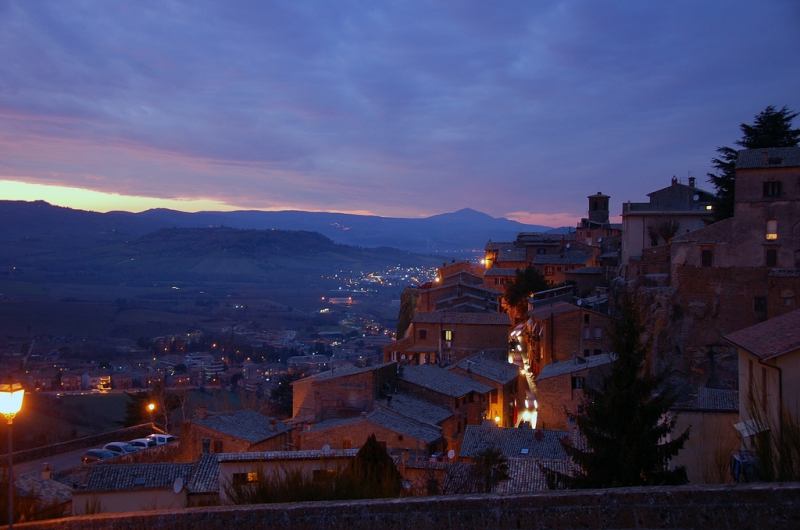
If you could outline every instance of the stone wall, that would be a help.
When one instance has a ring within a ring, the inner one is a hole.
[[[782,485],[634,488],[557,492],[518,496],[474,495],[404,498],[399,499],[197,508],[144,513],[108,514],[21,524],[16,528],[31,530],[96,530],[110,528],[129,530],[179,530],[249,528],[310,529],[321,528],[354,530],[378,528],[385,530],[413,528],[460,529],[525,528],[539,529],[552,528],[566,529],[591,528],[705,529],[740,530],[768,528],[772,530],[795,528],[800,520],[800,483]]]

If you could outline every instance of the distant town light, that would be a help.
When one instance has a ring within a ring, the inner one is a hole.
[[[713,209],[713,205],[709,205],[711,204],[707,205],[706,205],[705,209],[708,211],[714,210]]]

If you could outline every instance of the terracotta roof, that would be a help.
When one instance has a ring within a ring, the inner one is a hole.
[[[251,410],[241,410],[236,412],[210,415],[204,418],[192,420],[196,424],[227,435],[253,443],[257,443],[288,431],[289,427],[284,423],[273,419]]]
[[[703,387],[697,390],[696,395],[691,395],[689,398],[678,403],[672,407],[674,410],[697,411],[730,412],[738,412],[739,406],[738,390],[720,389],[716,389]]]
[[[606,353],[604,354],[595,355],[584,357],[580,357],[566,361],[560,362],[555,362],[544,366],[539,374],[536,378],[537,381],[594,368],[609,364],[615,360],[612,354]]]
[[[530,312],[530,316],[536,320],[542,320],[548,318],[552,315],[559,315],[582,310],[579,306],[566,302],[560,301],[537,308],[536,307]]]
[[[203,454],[198,461],[194,465],[191,471],[191,475],[187,485],[187,488],[190,493],[219,493],[219,470],[217,454]]]
[[[741,348],[764,360],[771,359],[796,350],[800,350],[800,309],[788,313],[726,335],[724,338],[736,346]]]
[[[350,448],[352,449],[311,450],[289,451],[244,452],[242,453],[217,453],[218,462],[236,462],[289,460],[308,459],[339,458],[353,458],[358,452],[360,448]]]
[[[568,458],[560,440],[564,438],[569,438],[569,433],[565,431],[559,431],[539,429],[535,430],[527,428],[501,428],[494,425],[467,425],[460,451],[460,457],[475,457],[484,450],[493,447],[499,449],[506,458],[531,458],[553,460],[564,460]]]
[[[504,494],[518,494],[531,493],[548,490],[546,474],[542,468],[549,469],[564,475],[571,475],[575,468],[571,461],[565,460],[552,460],[514,457],[507,459],[509,479],[501,482],[495,487],[494,492]]]
[[[800,148],[796,147],[782,147],[778,148],[766,148],[746,150],[742,150],[738,152],[736,167],[739,169],[783,167],[796,167],[800,166]]]
[[[437,426],[406,416],[385,407],[378,406],[370,413],[349,418],[336,418],[319,422],[311,426],[311,431],[323,431],[328,429],[350,425],[354,425],[365,422],[380,426],[388,430],[430,443],[441,438],[441,429]]]
[[[590,254],[582,251],[569,251],[559,254],[546,254],[536,255],[533,259],[533,264],[538,265],[565,264],[583,264],[590,260]]]
[[[85,491],[110,491],[148,489],[171,489],[177,478],[181,478],[186,485],[195,464],[189,463],[149,463],[127,464],[116,464],[106,463],[92,466],[89,472]]]
[[[334,379],[335,378],[348,376],[372,371],[392,364],[392,362],[388,362],[382,364],[360,367],[353,365],[349,365],[337,367],[333,370],[324,371],[307,377],[294,382],[293,384],[301,381]]]
[[[490,277],[515,277],[516,275],[517,269],[506,268],[500,267],[492,267],[485,272],[485,276]]]
[[[450,410],[438,406],[428,401],[414,397],[405,393],[399,392],[391,395],[391,400],[385,399],[380,402],[383,406],[405,416],[414,418],[420,421],[434,425],[437,425],[454,415]]]
[[[473,391],[481,394],[490,392],[491,388],[468,378],[439,367],[430,365],[421,365],[417,366],[405,366],[400,376],[401,379],[415,385],[452,397],[461,397]]]
[[[19,495],[37,499],[43,505],[63,504],[71,502],[72,497],[72,489],[67,485],[52,479],[48,479],[42,478],[40,472],[34,472],[15,477],[15,485]]]
[[[432,312],[424,312],[415,314],[413,318],[413,323],[430,323],[453,324],[492,325],[503,325],[510,326],[511,322],[507,314],[494,312],[471,312],[467,313],[444,311],[436,311]]]
[[[515,365],[511,364],[507,362],[488,357],[483,354],[479,354],[462,360],[456,364],[457,367],[498,383],[505,384],[513,380],[519,376],[519,368]]]

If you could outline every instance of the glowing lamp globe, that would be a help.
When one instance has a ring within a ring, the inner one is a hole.
[[[9,421],[21,410],[24,393],[23,387],[17,383],[10,384],[0,384],[0,413]]]

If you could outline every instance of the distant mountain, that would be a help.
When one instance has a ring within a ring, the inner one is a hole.
[[[4,241],[37,238],[50,238],[69,239],[73,245],[88,242],[125,240],[138,237],[163,228],[226,227],[244,229],[304,230],[322,234],[336,243],[365,247],[391,247],[415,252],[434,253],[445,253],[483,248],[488,240],[513,240],[519,232],[552,231],[551,227],[525,224],[503,218],[495,218],[472,209],[465,209],[423,218],[398,218],[319,212],[289,211],[268,212],[262,211],[208,212],[188,213],[165,209],[154,209],[140,213],[120,212],[98,213],[53,206],[45,202],[0,201],[0,222],[6,229],[0,239]]]

